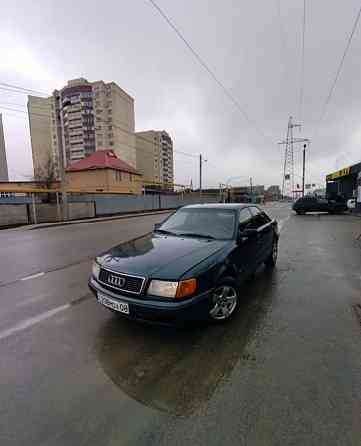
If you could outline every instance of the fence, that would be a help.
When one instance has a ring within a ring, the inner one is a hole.
[[[201,199],[198,193],[176,194],[132,195],[108,194],[88,194],[68,194],[68,219],[71,220],[115,215],[127,213],[168,209],[176,209],[184,205],[204,202],[213,203],[219,201],[219,196],[212,194],[204,194]],[[11,202],[11,198],[7,198],[5,204],[0,198],[0,227],[37,223],[62,221],[62,205],[53,197],[54,202],[44,203],[39,198],[40,194],[33,194],[33,199],[26,196],[22,197],[14,197],[14,202]],[[55,196],[54,192],[50,195]]]

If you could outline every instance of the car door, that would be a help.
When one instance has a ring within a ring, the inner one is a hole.
[[[249,275],[254,269],[256,249],[256,239],[249,237],[241,237],[240,234],[249,226],[252,221],[252,215],[248,207],[240,210],[238,220],[238,226],[237,247],[234,252],[231,260],[235,265],[237,270],[241,277]]]
[[[256,254],[257,264],[258,265],[265,261],[271,252],[274,234],[274,231],[272,225],[272,221],[265,212],[261,211],[258,207],[252,206],[250,210],[253,216],[252,221],[252,228],[257,229],[258,233],[256,249],[257,250]]]

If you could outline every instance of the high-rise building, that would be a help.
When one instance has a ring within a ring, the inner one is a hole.
[[[106,83],[102,81],[90,82],[83,78],[68,81],[66,86],[60,90],[55,90],[50,98],[44,98],[28,96],[28,106],[35,177],[38,171],[47,170],[49,160],[58,178],[65,154],[66,165],[83,158],[98,150],[113,149],[117,156],[135,168],[136,162],[134,127],[134,99],[123,90],[114,82]]]
[[[3,127],[2,119],[2,115],[0,112],[0,181],[8,181],[8,171],[6,155],[5,142]]]
[[[146,182],[162,183],[163,187],[170,188],[174,180],[173,153],[173,143],[171,138],[166,131],[160,131],[150,130],[148,131],[136,132],[136,153],[137,169],[143,176],[143,180]]]

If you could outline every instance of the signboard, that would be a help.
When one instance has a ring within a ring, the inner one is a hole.
[[[337,171],[326,176],[326,179],[327,181],[336,179],[341,177],[346,176],[350,174],[350,171],[351,167],[348,167],[341,169]]]

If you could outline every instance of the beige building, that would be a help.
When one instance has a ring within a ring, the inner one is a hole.
[[[2,115],[0,112],[0,181],[8,182],[8,171],[6,155],[5,141],[3,127],[2,119]]]
[[[134,126],[134,99],[123,90],[114,82],[106,83],[102,81],[90,82],[83,78],[68,81],[66,86],[60,90],[55,90],[50,98],[44,98],[28,96],[28,106],[34,169],[34,173],[47,169],[47,164],[50,159],[58,177],[65,153],[66,165],[83,158],[99,150],[111,148],[117,155],[131,166],[136,168],[136,160]]]
[[[173,144],[172,140],[166,131],[159,131],[151,130],[149,131],[136,132],[136,158],[138,171],[143,175],[143,181],[146,182],[162,183],[164,188],[168,183],[170,189],[174,181],[173,152]]]
[[[142,178],[138,171],[128,164],[117,157],[113,150],[100,150],[89,156],[73,163],[68,166],[66,170],[66,181],[68,189],[77,191],[98,192],[109,192],[129,194],[141,194],[142,190]]]

